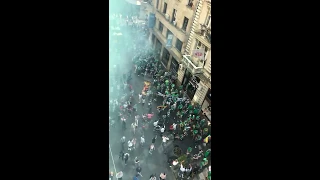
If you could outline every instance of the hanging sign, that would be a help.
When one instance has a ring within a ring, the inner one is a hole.
[[[171,48],[172,47],[172,43],[173,35],[171,34],[169,34],[167,40],[166,47]]]
[[[202,60],[206,59],[205,58],[204,56],[205,50],[204,49],[196,49],[192,51],[192,55]]]

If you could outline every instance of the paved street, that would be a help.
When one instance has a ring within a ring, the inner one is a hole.
[[[151,156],[148,152],[148,148],[155,134],[152,129],[152,123],[151,126],[145,133],[145,137],[146,143],[143,148],[139,147],[131,154],[127,165],[125,166],[123,161],[119,159],[119,154],[121,147],[120,139],[123,135],[126,136],[126,143],[130,137],[133,137],[133,134],[130,128],[130,125],[133,121],[133,117],[127,120],[127,128],[124,132],[120,123],[116,121],[116,127],[110,130],[110,142],[111,150],[109,154],[109,167],[115,167],[117,171],[123,171],[124,175],[123,179],[132,179],[133,175],[135,175],[135,169],[133,160],[136,155],[141,163],[143,177],[140,178],[141,180],[146,179],[153,173],[155,173],[158,175],[162,172],[167,172],[167,179],[173,179],[169,167],[167,163],[167,159],[163,152],[163,148],[161,146],[161,139],[157,138],[155,145],[156,149]],[[145,78],[134,75],[132,81],[135,97],[134,103],[138,103],[138,94],[142,89]],[[143,113],[147,113],[147,104],[143,107],[139,103],[137,114],[141,115]],[[141,134],[137,132],[135,136],[139,143]],[[153,110],[156,111],[156,106],[158,105],[153,104]],[[157,119],[156,114],[152,119]],[[124,149],[127,150],[127,142]],[[113,163],[111,155],[113,156],[114,164]],[[129,93],[129,90],[126,91]]]
[[[131,180],[136,173],[134,162],[134,158],[138,156],[142,169],[142,173],[143,177],[139,177],[139,180],[148,180],[151,174],[156,174],[158,177],[161,172],[165,172],[167,175],[166,179],[173,180],[175,179],[173,174],[167,162],[167,154],[165,154],[161,145],[162,140],[159,133],[155,143],[155,150],[151,156],[148,152],[148,149],[152,141],[152,139],[157,134],[153,130],[153,122],[159,119],[156,107],[162,104],[163,99],[162,97],[158,97],[157,101],[152,103],[152,111],[154,115],[148,129],[144,133],[146,143],[144,147],[140,147],[139,144],[142,134],[138,129],[134,135],[131,128],[131,124],[134,120],[134,116],[128,118],[125,132],[122,128],[122,125],[118,118],[119,113],[110,111],[111,117],[116,120],[114,127],[110,128],[109,137],[110,146],[109,155],[109,163],[110,171],[116,172],[123,171],[124,175],[122,180]],[[110,79],[114,79],[115,76],[118,81],[124,73],[128,73],[131,68],[133,70],[132,58],[135,54],[128,55],[126,52],[121,52],[119,60],[116,56],[110,59]],[[145,77],[135,75],[137,74],[132,73],[132,78],[128,84],[131,84],[134,91],[133,105],[138,104],[138,108],[136,114],[140,115],[148,113],[147,105],[148,101],[147,99],[144,105],[138,103],[138,94],[141,92],[144,85]],[[192,137],[188,136],[183,139],[183,141],[170,139],[167,143],[166,150],[170,156],[172,153],[173,145],[178,145],[184,153],[186,152],[188,147],[192,147],[194,149],[195,145]],[[133,151],[129,153],[130,155],[127,165],[119,158],[119,153],[122,149],[120,139],[123,136],[127,137],[124,149],[124,153],[128,152],[127,142],[134,137],[137,139],[137,148]],[[121,88],[119,92],[114,84],[113,87],[113,92],[109,92],[110,100],[119,99],[116,94],[120,94],[120,98],[124,94],[130,94],[129,87],[125,89]],[[174,117],[176,116],[176,112],[171,112],[169,121],[166,125],[166,132],[173,121]],[[117,64],[117,68],[113,70],[113,64]],[[141,129],[141,122],[139,121],[139,126]],[[193,152],[198,152],[198,150],[193,150]]]

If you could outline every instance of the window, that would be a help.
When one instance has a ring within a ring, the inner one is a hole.
[[[164,6],[163,13],[166,14],[167,8],[167,3],[164,3]]]
[[[167,67],[170,56],[170,55],[169,51],[165,48],[164,47],[163,54],[162,61],[165,67]]]
[[[192,7],[193,5],[193,0],[188,0],[188,2],[187,6]]]
[[[176,16],[177,10],[175,9],[173,9],[172,19],[171,23],[172,22],[176,21]]]
[[[168,35],[173,33],[168,29],[167,28],[167,33],[166,38],[168,38]]]
[[[170,68],[172,73],[173,71],[175,75],[177,73],[179,69],[179,65],[175,58],[173,56],[171,62],[171,67]]]
[[[159,30],[162,34],[163,29],[163,25],[159,20]]]
[[[211,16],[210,14],[207,18],[206,23],[205,22],[206,27],[211,27]]]
[[[185,17],[184,18],[182,29],[186,31],[188,25],[188,21],[189,19]]]
[[[178,51],[179,49],[180,53],[182,49],[182,44],[183,44],[177,37],[176,42],[176,46],[175,46]]]
[[[159,5],[159,0],[157,0],[156,9],[158,9]]]

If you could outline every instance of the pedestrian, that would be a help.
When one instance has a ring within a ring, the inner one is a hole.
[[[145,102],[145,98],[143,98],[142,101],[142,106],[144,106]]]
[[[122,122],[122,127],[124,131],[126,128],[126,119],[123,119]]]
[[[162,136],[162,144],[161,144],[164,150],[164,153],[166,153],[166,148],[165,150],[166,142],[170,139],[168,137],[164,136]]]
[[[126,139],[124,135],[120,140],[120,141],[123,145],[125,143],[125,139]]]
[[[139,99],[139,103],[141,103],[142,98],[142,94],[140,92],[138,96]]]
[[[124,160],[124,153],[122,149],[119,154],[119,159],[122,158],[120,159]]]
[[[152,138],[152,144],[154,144],[157,137],[157,134],[156,136]]]
[[[184,178],[184,173],[186,169],[183,167],[182,162],[180,165],[180,169],[178,173],[178,176],[182,178]]]
[[[192,167],[190,163],[188,169],[187,167],[185,171],[187,179],[190,179],[192,170]]]
[[[159,179],[161,180],[165,180],[166,178],[166,174],[164,172],[160,174]]]
[[[160,129],[160,136],[162,137],[165,130],[165,125],[163,123],[163,125]]]
[[[127,162],[130,155],[127,153],[125,153],[124,156],[125,165],[127,165]]]

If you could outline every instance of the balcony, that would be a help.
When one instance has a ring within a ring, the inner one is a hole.
[[[184,67],[188,69],[192,74],[192,75],[201,74],[203,73],[203,64],[202,62],[193,60],[191,56],[189,55],[183,55],[183,61],[182,59],[183,67]]]
[[[211,30],[209,28],[207,29],[202,28],[196,31],[195,32],[195,38],[198,40],[207,47],[210,48],[211,48]]]

